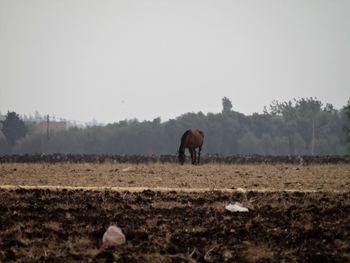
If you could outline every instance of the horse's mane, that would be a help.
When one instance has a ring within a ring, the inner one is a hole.
[[[179,153],[182,153],[180,154],[184,153],[185,146],[184,148],[186,137],[187,139],[188,133],[192,132],[191,131],[190,129],[188,130],[183,134],[181,138],[181,142],[179,150]]]

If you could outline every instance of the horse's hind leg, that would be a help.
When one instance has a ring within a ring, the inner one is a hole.
[[[193,151],[194,153],[193,164],[196,164],[197,158],[197,153],[195,148]]]
[[[198,150],[198,159],[197,163],[199,164],[200,162],[200,158],[202,146],[200,146]]]
[[[195,160],[194,157],[194,150],[193,149],[189,149],[189,150],[191,157],[191,161],[193,165]]]

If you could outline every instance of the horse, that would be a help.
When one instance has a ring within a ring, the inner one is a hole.
[[[181,143],[178,152],[178,159],[180,164],[183,165],[185,161],[185,149],[188,148],[191,156],[192,163],[193,165],[198,164],[199,164],[200,159],[200,155],[204,139],[204,134],[201,130],[197,129],[189,129],[182,135],[181,139]],[[198,148],[198,158],[197,160],[197,155],[196,148]]]

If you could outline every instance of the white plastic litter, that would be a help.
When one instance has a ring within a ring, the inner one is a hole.
[[[247,212],[249,211],[248,208],[242,206],[238,203],[234,203],[236,204],[230,204],[225,206],[225,209],[231,212]]]

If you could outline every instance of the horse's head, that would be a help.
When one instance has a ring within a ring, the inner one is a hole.
[[[185,161],[185,153],[183,152],[179,152],[178,155],[178,159],[180,164],[183,165]]]

